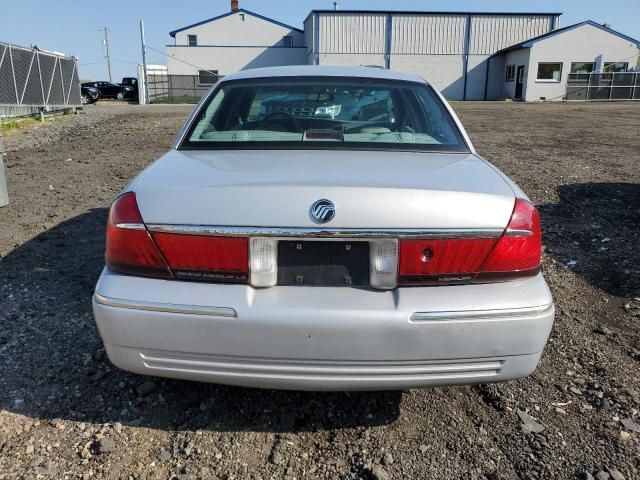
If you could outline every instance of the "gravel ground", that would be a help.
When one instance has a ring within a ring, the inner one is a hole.
[[[104,226],[109,203],[129,179],[168,148],[191,107],[90,106],[82,113],[8,135],[6,163],[11,206],[0,210],[0,480],[36,478],[181,479],[307,478],[432,479],[636,479],[640,477],[640,246],[640,103],[548,105],[463,103],[455,105],[480,152],[511,176],[541,209],[545,238],[544,268],[557,305],[556,325],[538,370],[528,378],[500,384],[379,393],[306,393],[256,390],[141,377],[114,369],[106,358],[92,318],[89,298],[102,265]]]

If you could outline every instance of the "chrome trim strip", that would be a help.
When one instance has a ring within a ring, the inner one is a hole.
[[[508,309],[484,310],[456,311],[416,312],[411,315],[410,320],[414,322],[439,321],[464,321],[491,320],[498,320],[506,318],[523,317],[534,317],[546,314],[554,310],[554,304],[533,307]]]
[[[118,228],[132,230],[146,230],[146,228],[144,224],[140,223],[120,223],[115,225]]]
[[[415,228],[393,229],[374,229],[360,228],[356,229],[340,228],[268,227],[254,227],[240,226],[234,227],[195,225],[150,224],[146,227],[152,232],[214,236],[243,236],[292,237],[366,238],[407,238],[490,237],[499,237],[505,230],[492,228],[482,229],[425,229]]]
[[[505,232],[505,236],[515,237],[526,236],[532,236],[534,232],[527,230],[507,229]]]
[[[501,374],[500,370],[460,372],[426,373],[414,373],[404,374],[400,373],[382,374],[367,374],[361,375],[357,373],[325,374],[317,374],[310,372],[304,373],[256,372],[252,371],[244,372],[217,370],[210,370],[199,368],[188,368],[177,366],[158,366],[150,362],[144,361],[144,366],[152,371],[173,372],[180,374],[201,375],[208,375],[214,378],[226,377],[234,379],[247,379],[251,381],[267,380],[268,381],[279,380],[299,383],[307,381],[312,382],[343,382],[347,381],[349,385],[367,380],[377,382],[417,381],[426,382],[449,381],[461,379],[468,383],[472,380],[495,377]]]
[[[112,307],[168,313],[215,316],[222,317],[237,317],[237,313],[233,308],[223,307],[215,307],[191,305],[172,304],[123,299],[105,296],[95,293],[94,298],[100,304]]]
[[[310,375],[375,375],[392,374],[396,375],[411,374],[431,374],[489,372],[497,373],[503,366],[505,360],[498,360],[439,363],[434,362],[410,363],[385,363],[378,366],[372,362],[364,363],[351,362],[333,363],[315,363],[302,361],[296,362],[288,360],[274,361],[270,359],[263,362],[256,358],[224,357],[197,355],[181,356],[173,352],[140,351],[140,357],[148,368],[191,369],[195,370],[252,372],[256,373],[265,372],[275,374],[281,373],[292,375],[298,373]]]

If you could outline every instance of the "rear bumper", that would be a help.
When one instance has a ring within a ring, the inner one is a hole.
[[[105,269],[98,283],[93,305],[96,321],[110,359],[117,367],[143,374],[255,387],[318,390],[395,389],[439,385],[494,382],[526,376],[535,369],[552,327],[554,312],[551,296],[542,276],[497,284],[414,288],[404,288],[386,292],[339,287],[277,287],[261,290],[239,285],[217,285],[147,279],[116,274]]]

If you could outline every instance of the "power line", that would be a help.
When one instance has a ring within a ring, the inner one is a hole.
[[[175,57],[171,57],[172,59],[200,70],[204,72],[210,73],[217,76],[219,74],[217,71],[213,71],[205,69],[199,66]],[[150,46],[147,43],[146,47],[147,49],[152,50],[165,56],[166,57],[170,57],[167,53],[164,52],[160,50]]]
[[[131,61],[129,60],[125,60],[114,57],[109,57],[113,60],[123,63],[131,64],[136,65],[138,65],[138,62]]]

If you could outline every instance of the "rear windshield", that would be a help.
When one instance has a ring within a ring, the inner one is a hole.
[[[289,77],[222,82],[203,104],[191,125],[180,148],[217,149],[278,148],[339,148],[398,150],[468,151],[467,147],[450,114],[430,87],[421,83],[364,79],[340,78],[293,78]]]

